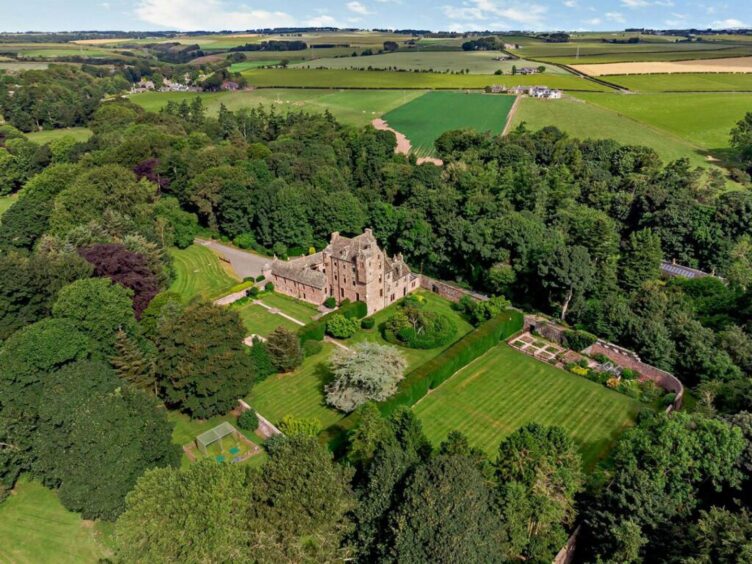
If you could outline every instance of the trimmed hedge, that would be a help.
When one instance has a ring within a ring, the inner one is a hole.
[[[596,336],[586,331],[580,330],[566,330],[563,335],[562,344],[566,347],[575,351],[581,351],[594,344],[597,340]]]
[[[397,392],[389,399],[376,405],[382,414],[389,415],[402,405],[412,406],[432,389],[437,387],[465,366],[504,340],[521,330],[523,326],[523,314],[516,310],[508,310],[484,323],[449,347],[437,356],[412,371],[399,383]],[[340,453],[345,445],[348,432],[354,429],[358,422],[357,410],[323,431],[320,437],[335,453]]]
[[[349,300],[344,300],[338,309],[325,315],[318,319],[310,322],[298,330],[298,334],[302,344],[309,340],[315,340],[320,341],[324,339],[326,332],[327,321],[334,315],[338,314],[350,319],[361,319],[367,315],[367,305],[362,302],[349,302]]]

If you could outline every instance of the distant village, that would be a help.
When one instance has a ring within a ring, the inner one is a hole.
[[[526,95],[534,98],[554,100],[553,99],[562,99],[562,90],[552,89],[545,86],[521,86],[507,87],[503,85],[493,85],[485,88],[486,93],[518,95]]]
[[[165,78],[158,83],[151,79],[143,78],[131,88],[130,93],[133,94],[152,91],[157,92],[201,92],[205,89],[200,85],[205,77],[199,77],[197,80],[193,81],[186,75],[183,83]],[[221,83],[220,90],[225,91],[236,91],[242,88],[239,83],[231,80],[226,80]]]

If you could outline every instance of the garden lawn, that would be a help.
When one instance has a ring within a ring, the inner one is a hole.
[[[0,562],[17,564],[56,563],[95,563],[112,557],[112,553],[105,544],[109,541],[106,531],[106,525],[82,520],[79,515],[65,509],[54,492],[36,481],[21,478],[11,496],[0,505]]]
[[[85,142],[94,134],[90,129],[83,127],[72,127],[70,128],[65,128],[39,131],[25,134],[29,140],[39,144],[44,144],[63,137],[71,137],[78,142]]]
[[[508,115],[515,100],[513,96],[491,94],[443,92],[430,92],[382,116],[389,126],[403,134],[410,140],[414,152],[420,156],[434,153],[434,143],[441,134],[450,130],[469,128],[498,134],[504,129]]]
[[[289,415],[300,418],[317,418],[325,429],[343,417],[343,414],[326,406],[325,401],[324,387],[331,377],[328,367],[328,358],[334,348],[332,344],[324,343],[321,352],[304,360],[303,364],[293,372],[271,376],[255,385],[246,400],[255,410],[274,424],[278,424],[284,416]]]
[[[516,111],[511,118],[510,131],[523,123],[533,131],[552,125],[578,139],[613,139],[620,143],[630,145],[643,145],[653,148],[666,163],[684,157],[689,158],[693,166],[711,166],[703,154],[703,148],[682,138],[677,134],[642,123],[615,111],[591,102],[569,97],[553,101],[525,97],[520,99]]]
[[[250,302],[235,308],[240,316],[248,335],[259,335],[265,337],[275,329],[281,326],[291,331],[295,332],[300,326],[282,316],[272,313],[260,305]]]
[[[317,308],[312,304],[290,297],[277,293],[268,293],[259,297],[259,301],[271,307],[279,309],[282,312],[305,324],[311,321],[319,313]]]
[[[452,303],[432,293],[423,290],[415,292],[426,300],[424,307],[425,311],[433,311],[447,315],[452,319],[456,327],[456,332],[453,341],[442,347],[431,349],[415,349],[398,346],[384,340],[379,329],[380,325],[386,322],[397,310],[399,306],[395,303],[373,315],[375,322],[375,327],[369,331],[361,329],[352,337],[344,342],[350,347],[361,342],[373,342],[384,345],[394,346],[403,354],[408,364],[406,373],[429,361],[474,328],[452,309]]]
[[[196,296],[201,296],[207,300],[218,296],[238,283],[238,279],[231,275],[229,270],[212,251],[205,247],[198,245],[193,245],[185,249],[172,249],[170,250],[176,277],[169,290],[179,294],[185,303]]]
[[[620,434],[633,424],[641,405],[637,401],[584,378],[576,376],[525,355],[502,343],[458,372],[415,405],[414,409],[423,424],[424,430],[430,440],[437,446],[453,430],[459,430],[467,436],[471,445],[481,448],[491,457],[495,457],[500,441],[521,427],[531,422],[562,427],[579,446],[586,469],[592,469],[596,462],[605,457]]]

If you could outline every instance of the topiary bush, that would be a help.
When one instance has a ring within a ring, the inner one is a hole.
[[[244,410],[238,417],[237,420],[237,424],[240,429],[250,431],[254,431],[258,428],[259,424],[259,419],[254,409]]]
[[[274,292],[274,290],[275,288],[273,283],[271,282],[267,282],[264,288],[266,292]]]
[[[328,297],[327,297],[323,303],[323,305],[327,308],[332,309],[336,307],[336,299],[332,296]]]
[[[375,325],[375,319],[372,317],[367,317],[361,320],[361,328],[367,330],[373,329]]]
[[[327,320],[326,331],[330,336],[337,338],[345,339],[353,336],[358,329],[358,324],[356,320],[347,318],[340,314],[334,314]]]
[[[575,351],[581,351],[594,344],[597,340],[596,336],[588,332],[580,330],[566,330],[563,335],[562,344],[566,347]]]
[[[263,274],[258,276],[257,276],[255,280],[257,282],[261,282],[265,280],[265,276]]]
[[[257,286],[253,286],[246,291],[246,296],[253,298],[257,297],[260,292],[259,288]]]

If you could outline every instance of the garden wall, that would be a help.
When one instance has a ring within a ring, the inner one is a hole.
[[[454,284],[434,279],[425,275],[420,275],[420,287],[430,291],[452,302],[458,302],[462,297],[467,296],[480,301],[488,300],[488,296],[474,291],[462,288]]]

